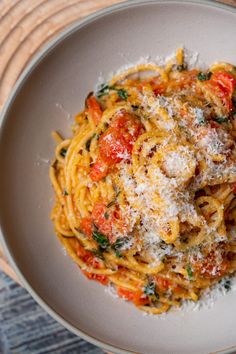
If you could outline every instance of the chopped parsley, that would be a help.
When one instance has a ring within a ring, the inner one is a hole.
[[[102,84],[98,92],[97,93],[97,97],[100,98],[106,95],[108,95],[110,89],[109,85],[105,84]]]
[[[108,238],[104,234],[100,232],[95,224],[93,226],[93,231],[92,235],[94,240],[98,243],[99,247],[97,251],[96,249],[93,253],[96,251],[98,256],[100,256],[101,259],[101,255],[104,250],[112,249],[115,253],[117,257],[121,257],[120,249],[130,240],[126,237],[122,238],[117,238],[115,242],[112,245],[110,242]]]
[[[156,285],[154,281],[152,281],[148,283],[144,288],[144,294],[146,294],[148,296],[153,297],[157,300],[159,299],[159,295],[156,291]]]
[[[225,289],[227,292],[231,289],[231,284],[232,286],[231,281],[232,280],[227,279],[229,280],[225,280],[223,285]]]
[[[121,88],[122,89],[116,89],[118,96],[122,99],[126,101],[128,98],[128,94],[126,90]]]
[[[92,234],[93,238],[98,244],[102,249],[108,249],[110,247],[110,243],[108,238],[105,235],[98,231],[97,227],[94,225],[93,233]]]
[[[223,123],[227,123],[229,120],[227,116],[224,116],[220,117],[214,117],[213,120],[220,124]]]
[[[66,189],[64,189],[63,194],[64,196],[68,196],[69,194]]]
[[[186,270],[188,275],[189,280],[192,280],[193,278],[193,272],[191,267],[189,264],[186,266]]]
[[[111,248],[114,250],[117,257],[121,257],[121,255],[120,251],[123,246],[128,243],[129,239],[126,237],[118,237],[115,242],[115,243],[112,244]]]
[[[197,79],[200,81],[206,81],[210,79],[212,75],[212,72],[209,72],[205,73],[201,72],[197,75]]]
[[[109,94],[110,90],[112,90],[116,91],[118,95],[121,99],[126,100],[128,99],[128,94],[126,90],[122,88],[117,88],[114,86],[110,86],[106,84],[102,84],[100,88],[97,93],[97,97],[100,98],[104,96]]]
[[[103,251],[103,250],[99,245],[98,249],[93,249],[92,252],[95,256],[103,260],[104,260]]]
[[[104,218],[107,219],[109,219],[109,215],[106,211],[104,214]]]
[[[204,117],[203,116],[201,117],[197,117],[197,120],[199,125],[202,125],[206,124],[206,121]]]
[[[110,90],[112,90],[116,91],[118,95],[121,99],[126,100],[128,99],[128,93],[125,89],[121,88],[117,88],[114,86],[110,86]]]
[[[63,148],[62,148],[60,152],[60,155],[63,157],[65,157],[67,152],[67,149]]]

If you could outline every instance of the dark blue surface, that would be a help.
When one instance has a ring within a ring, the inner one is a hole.
[[[2,272],[0,272],[0,354],[45,354],[49,353],[60,354],[75,354],[79,353],[96,354],[105,354],[102,350],[86,342],[68,331],[48,315],[33,299],[26,290],[22,288]]]

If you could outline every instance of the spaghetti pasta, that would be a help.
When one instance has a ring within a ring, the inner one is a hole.
[[[165,67],[160,67],[152,63],[135,66],[113,78],[109,83],[101,86],[98,92],[89,94],[85,101],[85,109],[75,117],[72,137],[64,140],[56,132],[52,133],[58,144],[55,151],[55,158],[50,168],[50,176],[56,198],[51,217],[57,234],[70,255],[88,278],[114,287],[120,297],[132,302],[141,310],[154,314],[165,312],[172,306],[179,306],[184,299],[198,300],[204,290],[235,272],[236,258],[236,149],[235,145],[236,127],[236,70],[231,64],[217,63],[202,73],[197,69],[189,70],[185,62],[183,49],[177,49],[176,58],[167,63]]]

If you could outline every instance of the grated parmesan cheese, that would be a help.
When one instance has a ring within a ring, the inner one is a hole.
[[[209,155],[213,155],[220,154],[224,152],[226,152],[225,147],[221,139],[220,140],[216,129],[211,129],[207,131],[205,135],[202,136],[202,138],[200,138],[197,145],[203,149],[207,149],[206,150]]]
[[[182,147],[182,148],[167,154],[164,161],[163,166],[164,169],[166,173],[169,177],[176,177],[179,175],[181,175],[183,170],[189,171],[189,164],[194,158],[193,154],[191,154],[190,150],[186,147]]]
[[[236,175],[236,164],[227,157],[235,143],[228,132],[221,127],[214,128],[209,122],[213,119],[211,106],[201,97],[195,97],[196,84],[186,88],[183,80],[183,87],[178,93],[178,89],[170,98],[171,91],[166,90],[166,95],[155,94],[145,84],[141,91],[131,87],[129,94],[134,93],[136,110],[145,126],[147,132],[154,127],[159,131],[164,132],[161,142],[148,143],[144,141],[141,149],[137,153],[137,160],[141,154],[143,159],[137,170],[133,170],[129,160],[129,154],[125,152],[118,155],[123,161],[116,165],[119,174],[118,179],[124,193],[127,202],[120,206],[123,219],[127,220],[129,225],[126,236],[135,231],[135,237],[127,243],[122,246],[122,250],[130,249],[135,245],[136,249],[147,259],[149,265],[155,267],[167,256],[176,257],[181,264],[177,264],[173,272],[179,273],[187,279],[192,277],[183,266],[186,262],[186,256],[191,264],[204,262],[205,259],[200,247],[195,246],[186,252],[177,251],[176,242],[163,241],[163,235],[172,232],[171,223],[178,220],[181,231],[177,234],[186,237],[191,234],[198,236],[198,229],[203,230],[206,237],[201,245],[208,247],[209,251],[213,250],[213,245],[221,243],[227,239],[216,226],[208,224],[208,216],[204,216],[204,212],[200,213],[196,203],[195,192],[200,190],[200,194],[205,186],[217,185],[225,181],[230,182],[230,175]],[[194,308],[200,308],[208,304],[212,304],[218,295],[227,292],[222,284],[215,284],[212,290],[205,291],[201,301],[196,302],[188,301],[183,305],[184,309],[193,304]],[[171,61],[175,62],[176,55],[172,53],[170,57],[142,58],[134,64],[128,61],[127,57],[123,56],[128,63],[117,71],[117,75],[139,64],[157,64],[163,67]],[[217,276],[223,260],[221,250],[215,250],[214,263],[210,269],[203,268],[202,275]],[[198,67],[204,68],[197,53],[184,49],[184,59],[190,69]],[[164,147],[168,147],[162,151],[164,156],[158,157],[152,165],[152,157]],[[125,235],[113,226],[113,234],[120,238]],[[151,73],[131,74],[131,78],[140,78]],[[106,291],[117,297],[114,287],[109,287]],[[236,240],[236,231],[233,229],[228,232],[232,238]],[[172,151],[167,149],[170,144],[177,147]],[[179,78],[180,72],[175,72],[173,77]],[[104,139],[110,142],[111,136],[107,135]],[[127,99],[127,104],[133,108],[132,104]],[[134,131],[129,128],[129,132],[132,136]],[[199,103],[199,107],[193,106]],[[110,78],[114,76],[112,72]],[[209,213],[214,215],[214,211]],[[194,295],[190,294],[194,300]]]

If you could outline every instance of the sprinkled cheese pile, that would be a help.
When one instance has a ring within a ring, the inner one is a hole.
[[[197,143],[199,147],[206,150],[207,154],[211,155],[215,155],[219,154],[226,153],[225,147],[224,143],[220,139],[216,129],[209,129],[211,130],[204,132],[203,130],[202,134],[202,138],[200,135],[199,138],[198,143]]]
[[[179,175],[181,175],[183,170],[189,171],[189,166],[190,160],[194,160],[194,156],[186,147],[182,147],[176,151],[172,151],[172,152],[167,154],[164,161],[163,166],[163,168],[168,177],[176,177]]]
[[[120,181],[125,192],[129,206],[122,211],[124,216],[128,218],[131,228],[138,224],[138,233],[142,243],[141,249],[149,254],[154,263],[159,261],[166,255],[182,255],[170,244],[164,244],[160,233],[163,231],[168,233],[170,229],[170,222],[177,220],[190,223],[190,231],[197,225],[204,227],[206,235],[217,231],[208,226],[203,216],[198,214],[194,200],[195,191],[207,184],[211,184],[211,179],[218,178],[220,182],[224,177],[236,172],[236,164],[227,162],[226,155],[229,151],[230,135],[221,128],[217,130],[207,124],[208,109],[193,107],[188,103],[184,104],[185,114],[180,116],[180,110],[183,106],[177,94],[172,97],[156,95],[144,90],[139,95],[141,110],[145,116],[145,119],[155,121],[158,130],[167,131],[166,136],[158,148],[159,149],[172,143],[176,144],[176,151],[166,152],[161,163],[153,167],[151,163],[151,159],[147,154],[146,161],[146,166],[141,166],[134,174],[131,168],[124,163],[119,164]],[[199,174],[192,179],[183,180],[182,176],[189,172],[192,165],[193,171],[200,162],[205,164],[204,172]],[[178,145],[179,138],[178,133],[180,127],[183,138],[193,147]],[[148,142],[143,142],[143,150],[148,152]],[[216,242],[222,241],[222,237],[216,234]],[[220,156],[220,161],[213,161]]]

